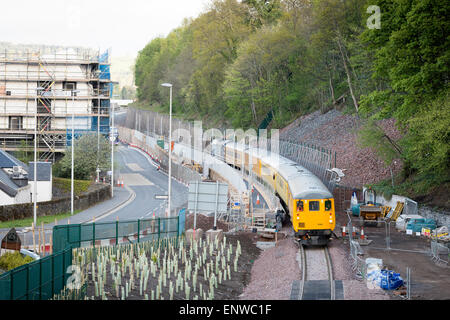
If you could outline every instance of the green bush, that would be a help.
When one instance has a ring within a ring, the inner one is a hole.
[[[0,257],[0,268],[8,271],[28,263],[32,262],[34,260],[29,256],[23,256],[17,251],[13,253],[7,252],[9,253],[6,253]]]
[[[88,180],[74,180],[74,194],[78,196],[79,195],[84,192],[87,192],[89,187],[92,183],[92,181]],[[71,190],[71,179],[53,177],[53,185],[58,188],[64,191],[65,192],[70,192]]]

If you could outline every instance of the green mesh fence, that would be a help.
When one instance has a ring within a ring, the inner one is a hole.
[[[124,243],[131,243],[155,240],[168,237],[174,237],[180,235],[184,230],[184,210],[177,217],[142,219],[127,221],[100,222],[85,224],[58,225],[53,228],[53,250],[58,251],[70,246],[74,248],[78,247],[112,245]]]
[[[181,210],[179,216],[166,218],[141,219],[130,221],[101,222],[86,224],[80,224],[60,225],[53,228],[53,254],[14,269],[0,275],[0,300],[48,300],[61,293],[65,286],[68,278],[73,274],[67,272],[72,263],[72,249],[77,247],[111,245],[126,243],[133,243],[177,237],[184,232],[185,224],[185,210]],[[85,292],[85,288],[76,294],[83,296]]]
[[[58,294],[64,287],[68,278],[71,274],[67,273],[67,269],[72,263],[72,248],[68,247],[65,249],[40,259],[11,270],[1,275],[0,276],[0,300],[46,300],[52,298],[54,294]]]

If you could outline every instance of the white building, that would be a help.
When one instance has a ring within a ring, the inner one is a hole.
[[[0,150],[0,205],[8,205],[24,203],[28,203],[33,201],[34,185],[34,174],[33,176],[34,164],[32,161],[29,166],[28,166],[3,150]],[[37,171],[37,202],[48,201],[52,199],[52,179],[51,168],[52,164],[49,162],[38,162]]]
[[[112,86],[110,76],[109,52],[102,54],[91,49],[42,47],[38,50],[31,48],[13,46],[0,51],[0,146],[3,150],[14,151],[21,147],[21,141],[25,141],[29,148],[33,148],[34,140],[34,132],[37,128],[39,160],[46,161],[55,161],[55,153],[64,152],[67,144],[71,140],[70,130],[72,126],[72,114],[75,118],[74,125],[77,134],[90,131],[108,135],[109,127],[110,99]]]

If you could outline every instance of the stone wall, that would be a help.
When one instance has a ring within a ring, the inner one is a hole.
[[[450,229],[450,212],[444,210],[434,209],[427,206],[420,206],[417,213],[425,218],[432,219],[436,220],[437,226],[448,226],[446,227]]]
[[[98,203],[111,198],[110,187],[109,185],[99,185],[99,187],[94,190],[86,192],[79,196],[75,196],[74,203],[74,210],[84,210]],[[6,221],[15,220],[33,217],[34,207],[33,203],[28,203],[24,204],[19,204],[3,206],[0,207],[0,221]],[[37,203],[37,216],[43,216],[54,215],[71,211],[71,196],[61,198],[49,201]]]

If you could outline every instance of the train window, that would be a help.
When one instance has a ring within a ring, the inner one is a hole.
[[[320,211],[320,202],[318,201],[310,201],[309,204],[309,211]]]
[[[303,201],[299,200],[297,203],[297,211],[301,211],[300,212],[304,210],[303,203]]]
[[[325,203],[325,211],[330,211],[332,207],[332,205],[331,200],[326,200]]]

